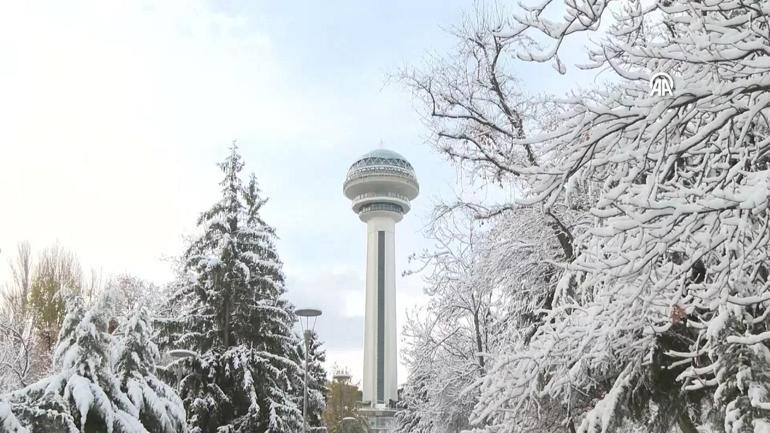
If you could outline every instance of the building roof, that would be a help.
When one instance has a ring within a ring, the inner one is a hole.
[[[392,167],[398,167],[407,170],[414,176],[414,170],[411,164],[400,154],[391,150],[385,149],[377,149],[363,155],[354,163],[350,166],[349,174],[351,174],[359,169],[375,166]]]
[[[380,148],[382,149],[376,149],[365,154],[359,159],[372,158],[379,158],[392,159],[407,160],[402,155],[392,150],[386,149]]]

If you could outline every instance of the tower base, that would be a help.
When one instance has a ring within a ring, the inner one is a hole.
[[[390,433],[395,431],[395,416],[396,410],[388,408],[386,405],[378,405],[374,407],[363,407],[359,409],[359,413],[366,418],[368,426],[368,433]]]

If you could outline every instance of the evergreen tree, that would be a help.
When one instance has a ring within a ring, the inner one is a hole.
[[[302,413],[297,403],[302,392],[302,368],[295,362],[297,339],[292,330],[294,316],[291,306],[281,297],[284,293],[284,278],[275,248],[275,232],[261,218],[260,211],[266,200],[262,199],[253,174],[245,187],[239,177],[244,164],[234,144],[229,156],[220,166],[224,174],[221,199],[200,216],[198,223],[201,232],[185,252],[176,291],[170,301],[177,316],[164,322],[165,341],[170,348],[188,351],[196,355],[177,360],[170,368],[177,374],[178,386],[188,414],[188,425],[192,433],[215,432],[294,432],[302,429]]]
[[[11,407],[7,402],[0,400],[0,433],[29,433],[29,430],[22,426],[16,418],[11,411]]]
[[[138,306],[125,326],[124,336],[114,339],[114,353],[115,371],[120,382],[121,390],[126,393],[139,412],[139,418],[149,433],[176,433],[186,431],[185,411],[181,400],[172,388],[162,382],[155,376],[156,362],[159,358],[159,351],[152,339],[152,331],[148,310],[143,306]]]
[[[326,360],[326,352],[322,347],[317,335],[314,331],[307,331],[308,341],[308,396],[307,417],[308,427],[320,427],[324,424],[322,418],[328,393],[327,382],[327,373],[323,364]],[[304,342],[299,344],[297,348],[298,357],[297,364],[304,365],[305,348]],[[300,399],[299,407],[303,407],[303,401]],[[304,400],[304,390],[302,397]]]
[[[54,355],[54,365],[59,370],[56,374],[8,395],[11,410],[0,414],[0,425],[21,425],[34,432],[61,433],[119,432],[124,433],[148,433],[139,420],[139,412],[128,397],[120,388],[120,384],[111,367],[110,350],[111,337],[107,332],[107,299],[102,299],[92,310],[84,311],[78,298],[74,298],[69,304],[68,312],[63,321],[58,343]]]

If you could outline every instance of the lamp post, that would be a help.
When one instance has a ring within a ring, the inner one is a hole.
[[[303,330],[304,342],[304,359],[305,366],[304,383],[303,414],[303,431],[307,433],[308,429],[307,414],[308,386],[308,367],[309,341],[311,333],[314,329],[317,318],[322,314],[321,310],[308,308],[306,309],[298,309],[295,313],[300,319],[300,324]],[[310,321],[312,317],[312,326]]]

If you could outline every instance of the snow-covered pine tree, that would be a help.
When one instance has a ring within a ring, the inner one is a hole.
[[[0,433],[29,433],[29,430],[23,426],[21,424],[11,411],[11,407],[9,403],[0,399]]]
[[[54,368],[59,371],[53,375],[27,387],[7,395],[10,411],[21,425],[33,432],[68,433],[99,433],[104,432],[127,433],[148,433],[138,419],[138,410],[121,390],[120,385],[111,367],[110,350],[110,336],[107,332],[107,299],[102,299],[90,310],[84,311],[79,300],[76,296],[70,300],[54,354]]]
[[[181,433],[186,431],[185,409],[181,400],[174,390],[155,376],[156,363],[160,356],[157,346],[152,340],[153,332],[148,311],[144,306],[138,305],[130,315],[128,321],[123,327],[123,335],[113,338],[113,357],[114,369],[122,390],[138,410],[140,421],[150,433]]]
[[[322,342],[318,339],[318,335],[313,331],[309,331],[308,352],[308,364],[307,368],[308,378],[308,395],[307,418],[308,426],[312,428],[324,426],[322,417],[328,392],[327,381],[327,373],[324,367],[324,363],[326,360],[326,353],[322,346]],[[304,366],[304,357],[305,347],[304,341],[298,344],[297,349],[298,359],[296,360],[297,364]],[[301,409],[303,407],[304,393],[303,390],[302,398],[298,404]]]
[[[254,175],[245,187],[239,177],[244,164],[234,143],[230,154],[220,166],[224,174],[221,199],[200,216],[198,223],[201,232],[193,241],[185,253],[176,292],[170,301],[177,315],[164,321],[165,339],[169,348],[186,350],[196,355],[180,359],[170,366],[178,378],[177,385],[186,407],[188,424],[191,433],[226,432],[296,432],[302,429],[302,413],[297,403],[301,395],[303,370],[295,361],[298,341],[292,330],[295,319],[291,306],[282,297],[285,290],[281,263],[276,252],[274,230],[261,219],[260,211],[266,200],[262,199]]]

